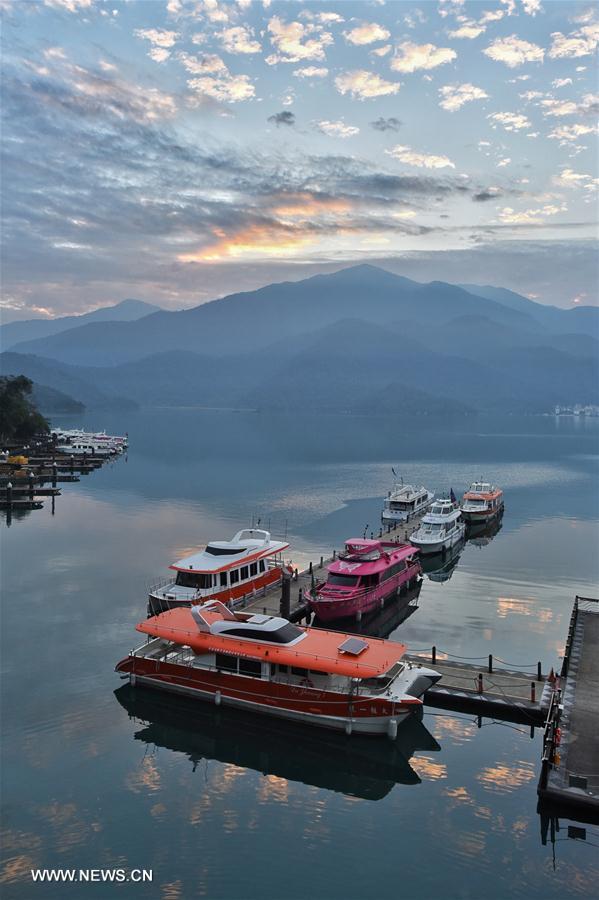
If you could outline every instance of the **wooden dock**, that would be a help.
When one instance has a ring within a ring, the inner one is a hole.
[[[551,695],[544,736],[541,774],[537,792],[542,802],[574,815],[590,816],[599,821],[599,599],[575,597],[562,669]]]

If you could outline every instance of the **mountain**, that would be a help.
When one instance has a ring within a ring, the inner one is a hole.
[[[135,299],[126,299],[114,305],[103,307],[86,314],[61,317],[53,319],[37,319],[18,321],[0,326],[0,345],[3,350],[8,350],[21,342],[45,338],[73,328],[77,328],[90,323],[112,321],[134,321],[159,310],[158,306]]]
[[[266,412],[275,410],[399,414],[408,412],[466,414],[476,411],[545,412],[557,404],[596,403],[599,380],[599,346],[593,326],[598,311],[592,307],[567,310],[544,307],[516,294],[492,288],[493,297],[478,296],[460,287],[439,282],[423,285],[370,266],[357,266],[335,273],[234,295],[188,310],[176,312],[159,311],[136,321],[90,323],[41,340],[19,344],[19,351],[0,356],[3,368],[65,393],[89,407],[112,404],[248,408]],[[40,355],[20,352],[30,347]]]
[[[460,287],[477,296],[492,300],[531,317],[549,330],[575,334],[591,334],[595,339],[599,338],[599,308],[590,306],[576,307],[565,309],[539,303],[507,289],[486,285],[461,284]]]
[[[60,364],[53,360],[8,352],[0,354],[0,372],[4,375],[24,374],[37,385],[42,385],[82,404],[89,409],[131,410],[137,408],[137,404],[129,399],[112,392],[105,393],[95,385],[93,377],[86,376],[79,368]]]
[[[46,386],[34,383],[32,392],[33,400],[36,406],[43,415],[52,415],[79,414],[85,412],[85,404],[75,400],[62,392]]]
[[[92,323],[45,339],[24,342],[13,348],[18,352],[51,357],[65,363],[102,366],[118,364],[164,351],[183,350],[219,356],[247,352],[248,348],[259,350],[285,338],[289,340],[349,317],[381,325],[400,318],[441,325],[460,315],[477,315],[484,308],[485,314],[495,322],[533,333],[539,326],[532,317],[491,300],[476,297],[461,288],[441,282],[421,284],[369,265],[359,265],[326,275],[317,275],[299,282],[274,284],[252,292],[235,294],[191,309],[174,312],[163,311],[134,322],[122,323]]]

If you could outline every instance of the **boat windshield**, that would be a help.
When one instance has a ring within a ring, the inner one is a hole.
[[[430,511],[432,515],[447,515],[451,510],[449,507],[438,504],[432,506],[431,511]]]
[[[470,507],[483,508],[486,506],[486,500],[476,498],[478,499],[468,499],[467,502]]]
[[[177,574],[176,585],[199,589],[204,589],[212,587],[212,575],[201,573],[192,573],[179,571]]]
[[[444,530],[444,525],[440,523],[428,523],[422,525],[422,531],[427,534],[436,534],[440,533],[443,528]]]
[[[358,576],[331,572],[329,572],[327,582],[329,584],[344,586],[355,586],[358,581]]]

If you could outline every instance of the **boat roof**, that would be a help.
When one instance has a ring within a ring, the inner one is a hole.
[[[261,529],[241,529],[230,541],[212,541],[203,549],[172,564],[170,568],[177,571],[197,573],[218,573],[237,566],[241,563],[248,563],[283,551],[289,547],[287,542],[273,541],[269,532]]]
[[[416,487],[410,484],[405,484],[403,485],[395,485],[390,494],[390,499],[412,499],[423,494],[427,494],[430,492],[424,486]]]
[[[191,608],[181,607],[169,610],[155,617],[143,621],[136,626],[138,631],[182,645],[188,646],[198,654],[214,652],[227,654],[355,678],[367,678],[382,675],[403,658],[406,646],[392,641],[306,627],[294,626],[304,633],[304,637],[288,646],[200,630]],[[203,619],[210,625],[232,616],[242,624],[253,618],[270,621],[270,616],[246,617],[236,616],[228,611],[223,615],[218,608],[209,609],[207,604],[202,607],[193,607],[197,618],[198,608]],[[340,649],[349,641],[357,641],[359,645],[351,644],[358,652]]]
[[[392,564],[416,554],[418,549],[408,542],[399,544],[381,540],[361,538],[357,539],[349,539],[345,542],[348,552],[345,556],[340,556],[328,566],[328,571],[337,574],[346,574],[363,575],[380,571]]]
[[[489,499],[502,493],[502,491],[494,485],[488,482],[483,482],[481,481],[472,483],[464,496],[465,499]]]

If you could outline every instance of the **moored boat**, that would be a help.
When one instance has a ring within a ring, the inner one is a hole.
[[[403,483],[399,484],[396,483],[384,501],[381,517],[383,524],[393,524],[411,521],[414,516],[423,512],[431,505],[434,499],[434,493],[423,486],[417,487]]]
[[[137,630],[150,636],[150,640],[119,662],[115,670],[127,676],[132,686],[141,685],[174,692],[219,705],[227,705],[303,723],[351,733],[397,736],[398,722],[422,706],[421,696],[442,677],[432,669],[402,661],[406,647],[395,642],[294,625],[284,618],[231,611],[218,600],[198,606],[173,609],[137,624]]]
[[[173,607],[188,606],[216,598],[232,607],[281,581],[284,563],[280,554],[290,546],[287,542],[272,540],[269,532],[263,529],[251,528],[239,530],[230,541],[212,541],[203,549],[174,563],[169,567],[176,573],[175,577],[165,579],[152,586],[149,595],[149,614],[155,615]]]
[[[485,522],[503,513],[504,506],[503,491],[489,482],[481,481],[471,483],[470,488],[464,494],[461,506],[462,518],[469,523]]]
[[[320,621],[330,621],[352,617],[360,621],[362,615],[383,606],[386,599],[394,595],[405,585],[414,581],[421,571],[416,549],[409,543],[397,543],[380,540],[354,538],[345,541],[345,550],[328,567],[327,580],[318,583],[304,592],[304,599]]]
[[[461,513],[457,503],[452,499],[436,499],[430,510],[423,518],[419,527],[410,537],[410,542],[420,550],[421,554],[433,554],[445,552],[463,540],[465,533],[465,524],[460,521]]]

